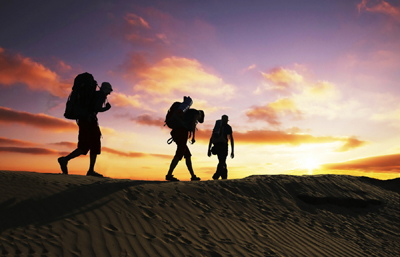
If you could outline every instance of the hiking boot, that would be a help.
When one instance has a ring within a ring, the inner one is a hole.
[[[68,174],[67,164],[68,162],[66,158],[67,157],[60,157],[59,159],[58,157],[58,162],[62,171],[63,174]]]
[[[166,175],[166,180],[171,181],[180,181],[172,175]]]
[[[87,176],[103,177],[105,177],[103,175],[98,173],[94,171],[88,171],[86,175]]]
[[[191,176],[191,181],[199,181],[202,179],[198,178],[200,177],[194,176],[192,178]]]

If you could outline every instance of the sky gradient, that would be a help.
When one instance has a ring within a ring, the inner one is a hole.
[[[99,83],[106,81],[112,83],[114,91],[108,98],[112,107],[108,112],[97,114],[103,134],[102,151],[94,170],[109,177],[138,179],[163,180],[177,146],[166,144],[170,130],[163,126],[166,112],[173,102],[183,100],[183,96],[192,96],[193,108],[205,110],[205,122],[198,125],[197,142],[189,146],[196,175],[209,180],[217,167],[217,157],[207,157],[207,145],[215,121],[225,114],[229,116],[235,142],[235,158],[227,160],[229,178],[242,178],[250,175],[269,174],[347,174],[386,179],[400,176],[400,2],[377,0],[309,1],[108,1],[17,1],[0,3],[0,106],[0,169],[60,173],[57,158],[76,149],[78,127],[74,122],[63,118],[65,103],[76,75],[83,72],[90,72]],[[70,174],[87,174],[89,157],[78,157],[68,164]],[[190,175],[182,161],[173,174],[181,180],[188,180]]]

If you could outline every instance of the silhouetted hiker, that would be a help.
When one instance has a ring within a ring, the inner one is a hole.
[[[221,119],[216,121],[214,129],[209,142],[208,149],[208,155],[209,157],[213,154],[218,156],[219,161],[216,172],[212,177],[215,181],[220,177],[223,179],[227,179],[227,170],[226,159],[228,155],[228,135],[231,143],[231,158],[234,158],[234,142],[232,134],[232,129],[230,125],[228,125],[228,115],[223,115]]]
[[[94,167],[97,157],[97,155],[101,153],[101,141],[100,143],[101,132],[98,124],[97,113],[100,112],[104,112],[110,109],[111,105],[107,102],[104,108],[103,106],[107,99],[107,96],[113,91],[111,84],[107,82],[103,82],[99,91],[95,91],[90,99],[85,99],[91,103],[85,107],[82,105],[76,109],[82,108],[82,113],[87,113],[87,115],[81,115],[76,120],[79,127],[78,145],[76,149],[67,156],[58,158],[59,163],[63,174],[68,174],[67,164],[72,159],[82,155],[86,155],[90,149],[90,165],[86,176],[92,176],[103,177],[102,175],[94,171]],[[94,83],[96,89],[97,83],[89,73],[90,76],[87,76],[83,79],[76,80],[75,78],[74,87],[76,83],[82,87],[89,84],[93,86]]]
[[[196,126],[198,122],[203,123],[204,121],[204,112],[201,110],[189,109],[184,112],[182,120],[175,125],[170,133],[172,137],[169,141],[172,139],[177,145],[177,149],[174,157],[171,162],[169,170],[166,176],[166,180],[173,181],[180,181],[172,175],[173,171],[181,159],[185,156],[186,165],[191,175],[191,181],[200,180],[194,173],[191,160],[191,154],[189,149],[187,145],[187,141],[190,136],[192,136],[191,143],[194,144],[195,142],[195,136]]]

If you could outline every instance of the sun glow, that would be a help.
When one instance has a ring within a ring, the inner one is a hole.
[[[313,155],[310,154],[306,156],[303,161],[304,169],[305,167],[308,171],[308,175],[312,175],[314,170],[318,169],[320,165],[318,161],[317,161]]]

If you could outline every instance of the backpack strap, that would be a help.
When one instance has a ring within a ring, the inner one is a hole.
[[[175,141],[173,139],[172,137],[167,140],[167,144],[170,144]]]

